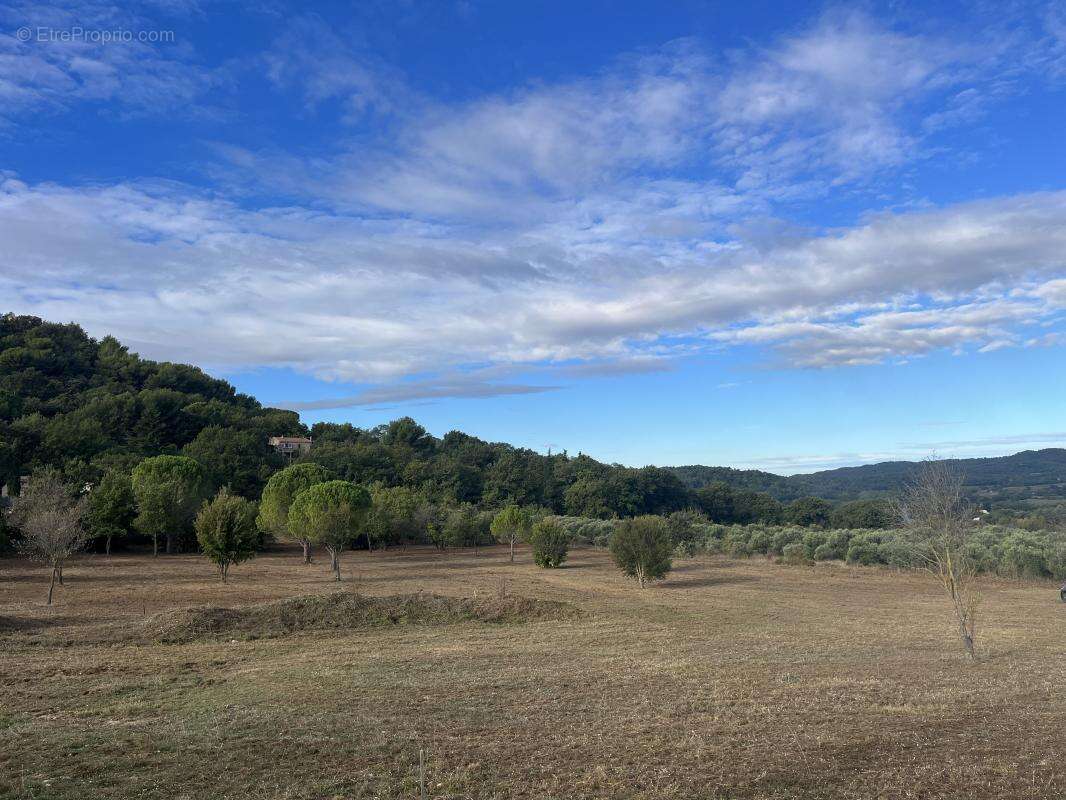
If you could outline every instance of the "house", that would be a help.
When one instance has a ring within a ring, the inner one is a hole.
[[[273,436],[268,438],[268,444],[274,448],[277,452],[290,458],[294,458],[305,453],[310,451],[312,444],[311,438],[301,437]]]

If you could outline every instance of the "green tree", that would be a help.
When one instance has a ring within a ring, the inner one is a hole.
[[[259,496],[266,481],[273,471],[283,464],[282,457],[270,448],[265,437],[253,432],[218,426],[210,426],[201,430],[194,440],[184,447],[183,452],[198,461],[205,469],[205,473],[212,490],[226,486],[231,492],[250,499]]]
[[[570,541],[570,537],[565,528],[556,521],[550,518],[544,518],[533,525],[529,539],[533,551],[534,561],[538,566],[548,568],[557,568],[567,559]]]
[[[829,526],[832,509],[832,504],[822,498],[814,497],[803,497],[791,502],[785,510],[785,517],[788,522],[795,525],[824,528]]]
[[[340,555],[358,536],[372,502],[370,494],[364,487],[343,481],[336,480],[317,484],[305,489],[296,496],[289,510],[288,520],[289,528],[312,543],[324,546],[331,557],[331,568],[340,582]]]
[[[473,546],[477,556],[477,549],[487,534],[487,523],[483,516],[473,504],[465,503],[447,511],[443,524],[443,536],[446,543],[453,547],[464,547]]]
[[[109,555],[113,538],[125,536],[130,530],[136,516],[136,504],[130,475],[117,471],[109,471],[89,495],[87,519],[88,528],[91,536],[105,539],[105,553]]]
[[[836,528],[890,528],[896,520],[895,513],[891,503],[885,499],[865,499],[843,503],[832,511],[830,515],[830,526]]]
[[[637,578],[640,588],[644,589],[648,581],[663,578],[672,567],[671,556],[673,548],[667,524],[660,516],[646,515],[621,521],[616,528],[610,543],[610,551],[615,562],[626,576]]]
[[[385,487],[378,483],[370,488],[372,505],[367,517],[366,526],[369,547],[371,539],[384,546],[402,545],[422,539],[425,535],[427,518],[424,499],[407,487]]]
[[[222,488],[214,498],[203,505],[197,515],[194,523],[198,542],[205,555],[217,565],[222,581],[226,583],[230,566],[254,557],[258,541],[258,534],[256,526],[256,507],[254,503],[236,495],[229,494],[228,489]]]
[[[510,554],[510,561],[514,563],[515,547],[517,542],[528,539],[533,525],[532,512],[528,509],[512,504],[504,508],[493,518],[490,529],[496,540],[502,543],[509,544]]]
[[[289,524],[290,509],[296,496],[312,486],[332,480],[335,476],[329,470],[316,463],[298,463],[290,466],[274,474],[267,482],[262,494],[257,522],[260,528],[279,538],[299,542],[302,546],[304,563],[308,565],[311,561],[311,541],[300,531],[291,530]]]
[[[159,537],[164,535],[167,553],[175,552],[179,535],[189,529],[203,497],[205,479],[202,466],[193,459],[183,456],[162,455],[146,459],[132,471],[132,487],[138,510],[135,525],[143,533],[152,537],[154,554],[158,554]]]

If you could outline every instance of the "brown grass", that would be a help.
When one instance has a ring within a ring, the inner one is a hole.
[[[953,634],[949,603],[923,575],[829,564],[792,568],[759,561],[682,561],[667,581],[642,592],[615,571],[603,550],[577,549],[563,570],[540,570],[522,552],[519,564],[509,566],[504,548],[471,553],[394,552],[346,554],[344,584],[332,583],[325,563],[301,566],[296,550],[267,554],[237,568],[224,586],[204,559],[194,556],[85,556],[71,564],[51,610],[43,606],[46,574],[30,562],[0,561],[0,798],[416,798],[419,748],[426,750],[430,798],[1053,798],[1066,791],[1066,609],[1051,586],[987,581],[980,662],[970,666]],[[567,602],[581,613],[518,614],[497,625],[459,614],[420,624],[266,626],[267,639],[248,626],[183,636],[184,644],[159,644],[115,633],[149,632],[187,617],[190,606],[237,610],[220,618],[280,620],[269,608],[344,606],[351,593],[382,599],[421,592],[468,599],[447,609],[489,605],[503,598]],[[335,594],[339,597],[276,604],[289,598]]]

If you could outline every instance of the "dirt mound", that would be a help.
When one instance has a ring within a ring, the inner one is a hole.
[[[176,643],[218,638],[270,638],[307,630],[351,629],[400,625],[442,625],[473,621],[489,623],[515,623],[544,619],[558,619],[576,615],[576,609],[567,603],[532,599],[509,595],[472,598],[456,598],[424,593],[381,597],[370,597],[343,592],[333,594],[304,596],[235,609],[212,607],[189,608],[156,614],[144,621],[141,635],[155,642]]]

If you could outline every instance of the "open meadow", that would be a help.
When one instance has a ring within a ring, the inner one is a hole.
[[[537,569],[524,551],[512,567],[503,548],[447,553],[422,549],[346,554],[344,583],[332,583],[325,562],[303,566],[295,549],[271,551],[236,569],[226,586],[200,556],[86,555],[70,564],[53,608],[44,607],[45,569],[26,562],[0,560],[0,796],[7,798],[418,798],[419,750],[424,750],[428,798],[682,798],[1059,797],[1065,789],[1066,611],[1049,585],[987,580],[980,663],[969,665],[953,633],[947,601],[923,574],[829,564],[804,568],[712,557],[679,563],[668,579],[643,592],[617,572],[602,549],[578,548],[561,570]],[[295,596],[354,591],[377,596],[424,592],[478,599],[489,606],[511,596],[562,602],[528,619],[389,622],[346,629],[260,632],[185,629],[177,643],[160,643],[160,633],[189,606],[242,607]]]

